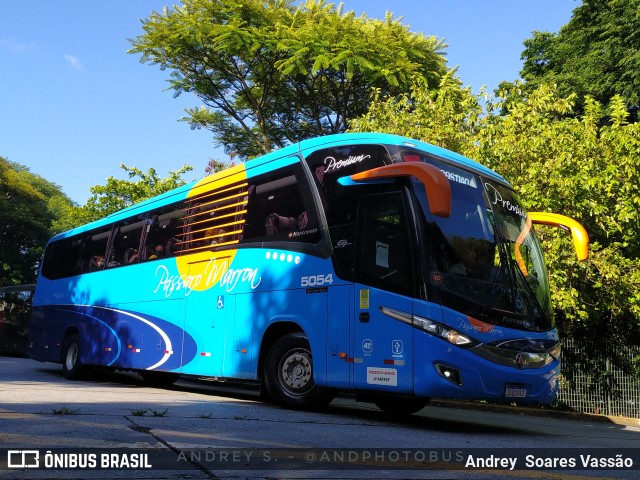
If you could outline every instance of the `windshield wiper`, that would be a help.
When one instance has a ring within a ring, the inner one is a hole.
[[[539,301],[535,292],[518,264],[510,253],[510,248],[511,242],[505,238],[501,231],[494,222],[494,234],[496,238],[499,249],[501,261],[507,268],[507,275],[509,278],[509,285],[514,296],[514,303],[519,298],[523,298],[529,308],[533,311],[537,311],[538,315],[546,319],[545,311]],[[524,285],[524,289],[528,295],[521,295],[519,285]],[[517,309],[517,305],[514,306],[518,314]]]

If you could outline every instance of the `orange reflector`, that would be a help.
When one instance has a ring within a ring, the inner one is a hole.
[[[390,365],[403,366],[405,365],[405,361],[404,360],[386,359],[384,361],[385,366],[386,365]]]

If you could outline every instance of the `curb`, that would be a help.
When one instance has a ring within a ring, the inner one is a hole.
[[[618,416],[610,416],[599,414],[591,414],[575,412],[570,412],[538,408],[496,404],[482,403],[470,401],[456,400],[448,400],[432,399],[429,405],[432,406],[472,410],[478,410],[490,412],[537,416],[540,417],[566,419],[577,421],[586,421],[604,423],[609,423],[621,426],[640,427],[640,419]]]

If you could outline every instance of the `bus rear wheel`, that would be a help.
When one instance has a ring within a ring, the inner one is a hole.
[[[273,345],[269,351],[266,358],[263,377],[264,386],[270,398],[287,408],[298,409],[309,409],[325,407],[333,398],[333,393],[328,389],[315,385],[313,378],[313,363],[311,351],[307,338],[301,333],[292,333],[279,338]]]
[[[66,337],[63,342],[62,359],[62,373],[65,378],[71,380],[77,380],[82,378],[86,370],[85,366],[81,364],[80,359],[81,343],[79,334],[73,334]]]
[[[428,405],[430,399],[426,398],[380,398],[374,402],[376,406],[385,412],[394,416],[404,416],[416,413]]]

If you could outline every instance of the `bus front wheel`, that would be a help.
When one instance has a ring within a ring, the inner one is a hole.
[[[313,408],[319,408],[327,405],[333,398],[332,392],[315,384],[313,378],[313,361],[309,344],[307,338],[301,333],[290,333],[278,339],[268,352],[265,363],[263,379],[265,388],[270,398],[285,407],[294,409]]]
[[[79,334],[73,334],[67,337],[66,337],[63,343],[62,362],[62,370],[64,378],[71,380],[76,380],[81,378],[85,372],[85,368],[80,361],[80,350],[81,346]]]

